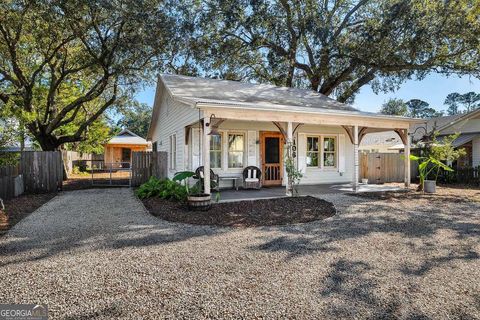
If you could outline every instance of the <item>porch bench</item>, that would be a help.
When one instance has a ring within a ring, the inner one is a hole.
[[[233,183],[233,188],[238,191],[239,187],[238,180],[241,180],[242,178],[242,176],[238,175],[219,175],[219,181],[232,181]]]

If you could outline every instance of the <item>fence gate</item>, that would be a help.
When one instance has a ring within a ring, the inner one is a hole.
[[[364,178],[368,179],[369,183],[373,184],[393,182],[404,182],[404,174],[405,162],[403,154],[395,153],[362,153],[360,156],[361,167],[360,174],[360,178]],[[411,162],[411,175],[412,179],[416,177],[417,173],[417,166],[415,162]]]
[[[138,186],[145,182],[152,176],[154,176],[160,179],[167,177],[167,152],[132,152],[132,173],[131,186]]]
[[[103,160],[84,160],[89,167],[87,171],[89,170],[91,174],[91,180],[92,186],[106,187],[110,186],[123,187],[127,187],[131,186],[131,179],[132,175],[130,162],[116,162],[108,163]]]
[[[21,171],[23,174],[25,192],[53,192],[62,188],[63,178],[63,165],[61,152],[57,151],[44,151],[40,152],[34,151],[26,151],[21,153]]]

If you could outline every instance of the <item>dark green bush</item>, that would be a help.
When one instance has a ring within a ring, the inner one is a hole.
[[[159,178],[151,177],[148,181],[140,186],[136,191],[137,196],[142,199],[156,196],[165,199],[169,200],[184,201],[187,196],[187,192],[184,186],[174,181],[167,179],[160,180]]]

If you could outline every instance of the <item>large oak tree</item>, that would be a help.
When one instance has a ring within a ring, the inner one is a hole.
[[[245,79],[285,86],[308,87],[318,92],[334,97],[343,102],[352,100],[362,86],[369,84],[376,90],[392,90],[405,80],[413,77],[421,79],[430,72],[479,75],[480,2],[476,0],[436,0],[430,1],[418,0],[209,0],[200,3],[188,12],[193,28],[190,42],[195,53],[192,59],[200,62],[202,71],[208,75],[234,79]]]
[[[3,0],[0,5],[0,107],[3,111],[21,119],[25,126],[44,150],[56,150],[63,144],[88,139],[88,128],[94,124],[106,110],[113,107],[127,97],[131,88],[149,75],[149,71],[162,64],[175,45],[175,14],[171,7],[160,0],[135,0],[131,1],[115,0],[62,0],[58,1],[40,0]]]

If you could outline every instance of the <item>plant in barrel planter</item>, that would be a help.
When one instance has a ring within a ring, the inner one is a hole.
[[[189,171],[182,171],[184,172],[179,172],[174,176],[173,181],[177,181],[184,186],[187,194],[187,204],[190,210],[194,210],[205,211],[211,208],[211,195],[203,192],[203,179],[199,177],[197,181],[194,186],[190,187],[188,179],[196,176],[195,172]]]

